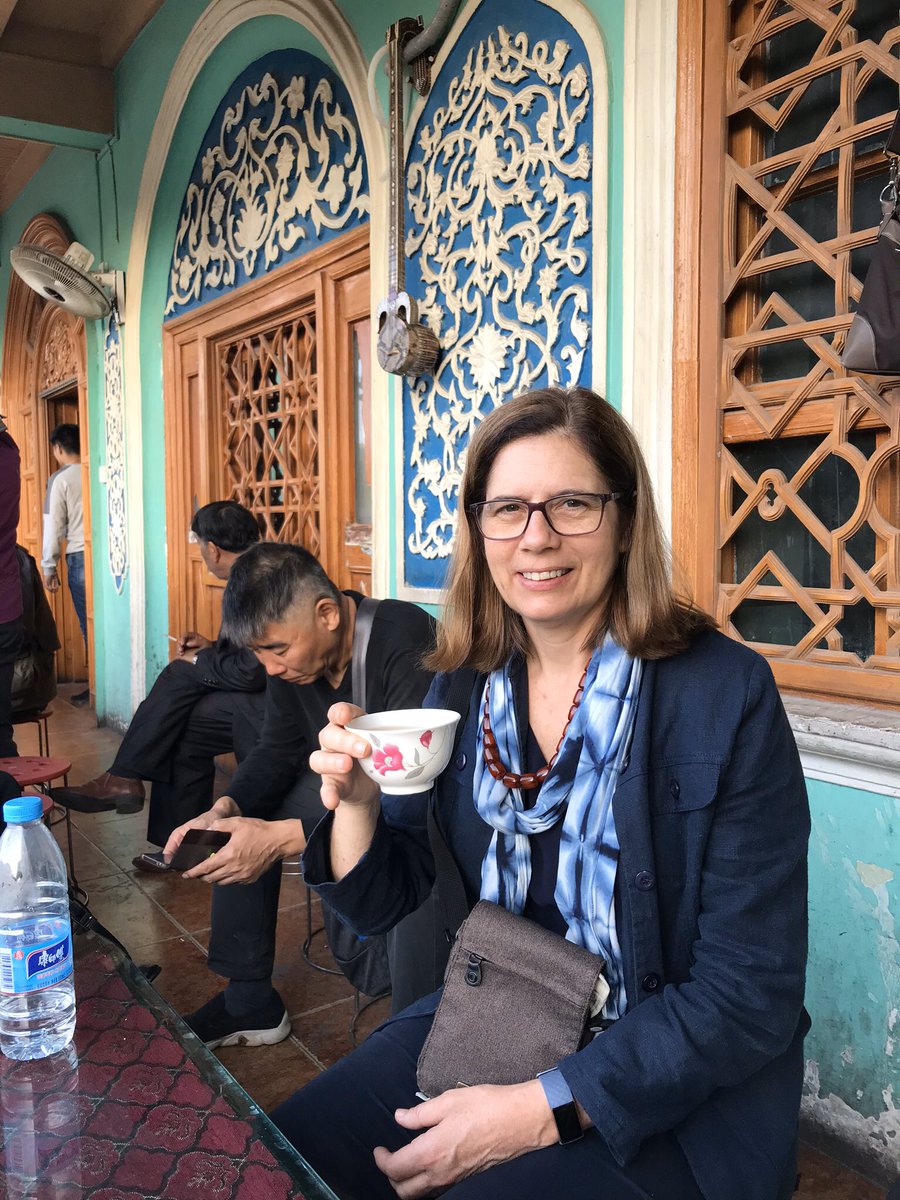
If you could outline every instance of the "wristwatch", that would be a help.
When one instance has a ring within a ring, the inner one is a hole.
[[[557,1127],[559,1144],[568,1144],[581,1138],[584,1132],[581,1126],[574,1097],[559,1068],[553,1068],[538,1073],[537,1077],[541,1083]]]

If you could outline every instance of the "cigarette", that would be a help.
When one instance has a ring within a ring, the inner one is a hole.
[[[169,641],[173,642],[177,642],[179,639],[174,636],[170,635],[167,635]]]

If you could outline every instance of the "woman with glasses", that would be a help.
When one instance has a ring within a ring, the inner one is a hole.
[[[277,1109],[273,1119],[344,1200],[423,1196],[696,1200],[782,1200],[793,1192],[805,1014],[807,799],[797,751],[767,663],[756,653],[715,631],[712,620],[675,595],[646,467],[632,430],[610,405],[589,391],[548,389],[525,394],[488,415],[470,443],[460,496],[460,517],[442,627],[430,665],[439,671],[425,705],[444,707],[462,670],[479,672],[454,759],[436,783],[435,815],[470,902],[493,900],[602,957],[609,990],[598,1036],[546,1074],[513,1086],[469,1085],[420,1102],[416,1094],[416,1065],[440,995],[429,996],[393,1018],[356,1051]],[[335,705],[310,765],[321,774],[326,816],[311,838],[304,860],[306,878],[360,934],[388,929],[427,898],[436,871],[424,827],[427,796],[385,801],[354,761],[370,751],[343,727],[357,709]],[[509,1022],[523,1029],[532,1017],[509,995]]]

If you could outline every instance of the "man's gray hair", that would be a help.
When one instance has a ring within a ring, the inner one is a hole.
[[[300,602],[315,603],[323,597],[341,604],[341,592],[329,578],[316,558],[303,547],[272,543],[259,543],[245,551],[232,567],[223,596],[222,611],[222,634],[235,645],[246,646],[260,641],[269,625],[283,621]]]

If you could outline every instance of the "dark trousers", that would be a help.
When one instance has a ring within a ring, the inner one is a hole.
[[[428,1015],[391,1020],[369,1037],[362,1046],[300,1090],[272,1113],[272,1120],[342,1200],[396,1200],[396,1193],[375,1165],[371,1151],[379,1144],[394,1152],[411,1141],[414,1133],[402,1129],[393,1119],[394,1109],[416,1105],[415,1063],[434,1018]],[[673,1134],[661,1134],[644,1142],[635,1158],[624,1167],[617,1165],[598,1132],[590,1130],[578,1142],[537,1150],[468,1178],[443,1193],[445,1200],[549,1200],[554,1196],[572,1200],[702,1200],[702,1196]]]
[[[84,551],[78,551],[66,555],[67,577],[68,586],[84,640],[87,645],[85,570],[84,563]]]
[[[18,753],[13,735],[12,716],[12,684],[15,661],[19,654],[23,639],[23,624],[21,618],[17,618],[12,621],[0,623],[0,757],[15,757]]]
[[[209,808],[211,802],[215,755],[233,750],[243,757],[255,743],[261,727],[265,692],[241,693],[217,689],[206,681],[212,677],[177,659],[163,668],[147,697],[137,709],[110,769],[113,774],[153,781],[148,822],[148,840],[162,847],[173,829]]]
[[[253,884],[213,885],[211,923],[208,962],[210,969],[229,980],[260,981],[271,979],[274,967],[277,918],[282,866],[278,861]],[[324,813],[319,794],[320,777],[308,771],[288,793],[271,819],[300,819],[307,838]]]
[[[236,751],[242,758],[255,743],[261,727],[264,707],[264,695],[260,693],[208,692],[194,704],[169,762],[166,778],[155,780],[152,787],[148,819],[148,841],[163,847],[173,829],[207,810],[212,802],[216,755]]]

